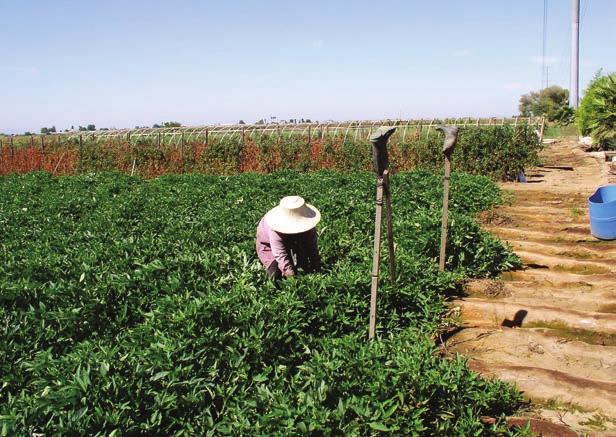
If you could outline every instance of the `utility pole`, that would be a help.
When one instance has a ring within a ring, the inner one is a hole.
[[[569,101],[572,108],[577,109],[579,101],[579,28],[580,6],[580,0],[572,0],[572,26],[571,49],[571,62],[570,85]]]

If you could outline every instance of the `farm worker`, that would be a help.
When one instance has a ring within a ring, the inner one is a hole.
[[[269,277],[276,279],[297,275],[299,268],[307,272],[320,271],[321,263],[317,240],[316,226],[321,217],[320,212],[313,206],[306,203],[301,196],[288,196],[281,199],[279,205],[267,212],[258,224],[256,236],[256,249],[258,257],[265,268]]]

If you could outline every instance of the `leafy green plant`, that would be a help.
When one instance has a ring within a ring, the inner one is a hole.
[[[285,171],[270,175],[248,174],[226,177],[197,174],[164,176],[150,181],[117,173],[55,178],[46,173],[0,177],[0,248],[3,258],[0,279],[0,434],[83,434],[246,435],[415,433],[420,434],[489,434],[494,431],[480,422],[480,415],[500,416],[512,413],[522,400],[518,391],[503,383],[481,379],[459,358],[442,360],[431,339],[444,321],[444,296],[455,291],[464,278],[490,276],[519,263],[508,247],[482,231],[471,216],[501,201],[498,189],[489,178],[455,173],[452,180],[448,273],[438,273],[436,258],[441,197],[440,176],[423,171],[396,174],[393,179],[396,238],[399,276],[395,281],[384,272],[379,303],[379,342],[366,343],[375,182],[373,174],[326,172],[307,174]],[[254,230],[264,211],[289,192],[300,193],[324,213],[318,231],[325,272],[274,283],[267,279],[254,253]]]
[[[604,75],[598,73],[593,79],[586,91],[585,95],[580,104],[577,114],[577,121],[579,130],[582,135],[590,135],[596,143],[601,149],[616,149],[616,74]]]

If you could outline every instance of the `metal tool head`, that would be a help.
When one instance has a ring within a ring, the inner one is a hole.
[[[388,167],[388,158],[387,143],[390,136],[395,132],[396,128],[383,126],[378,129],[369,137],[373,145],[373,159],[374,169],[377,174],[377,176],[382,177],[384,172]]]
[[[452,154],[457,143],[457,140],[459,129],[457,126],[451,126],[442,125],[435,128],[441,131],[445,134],[444,145],[442,150],[444,155],[449,156]]]

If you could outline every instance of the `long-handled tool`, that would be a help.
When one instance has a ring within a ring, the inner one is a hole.
[[[370,137],[373,147],[373,158],[374,170],[377,176],[376,210],[375,217],[375,230],[371,285],[370,317],[369,326],[369,339],[374,339],[376,332],[376,316],[378,284],[380,265],[380,255],[383,199],[385,195],[387,211],[387,226],[389,250],[389,266],[391,279],[395,280],[396,275],[393,232],[392,213],[391,192],[389,188],[388,156],[387,147],[388,140],[395,130],[395,127],[381,127]]]
[[[441,240],[439,264],[439,270],[443,272],[445,268],[448,218],[449,188],[450,184],[451,164],[450,159],[456,145],[459,129],[455,126],[439,126],[435,129],[442,131],[445,135],[443,150],[442,150],[445,157],[444,182],[444,188],[443,207],[441,233]]]

